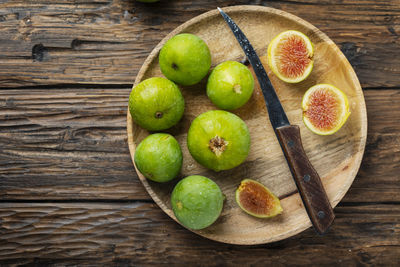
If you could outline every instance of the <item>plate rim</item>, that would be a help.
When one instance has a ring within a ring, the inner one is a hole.
[[[222,8],[227,14],[238,12],[260,12],[278,15],[297,22],[309,29],[320,37],[324,42],[329,43],[343,62],[356,86],[356,91],[362,101],[359,102],[360,107],[361,123],[359,148],[354,155],[354,168],[340,188],[334,199],[330,199],[331,204],[334,209],[348,191],[358,173],[365,150],[368,124],[366,106],[363,91],[357,76],[352,66],[337,45],[323,32],[307,21],[297,16],[282,10],[269,7],[253,5],[236,5]],[[128,105],[127,112],[127,129],[128,145],[132,162],[139,179],[154,202],[170,217],[179,224],[190,231],[205,238],[215,241],[229,244],[240,245],[252,245],[265,244],[282,240],[293,236],[307,229],[313,225],[309,221],[291,231],[286,232],[263,241],[245,242],[230,242],[227,240],[219,239],[204,235],[198,231],[187,228],[178,221],[171,210],[169,209],[152,189],[147,179],[138,170],[134,161],[135,148],[133,136],[133,122]],[[203,13],[181,24],[165,36],[153,49],[147,57],[141,67],[136,77],[132,88],[142,81],[143,77],[150,65],[158,55],[165,42],[175,35],[182,32],[186,28],[206,19],[220,15],[217,9]],[[299,195],[298,192],[293,195]]]

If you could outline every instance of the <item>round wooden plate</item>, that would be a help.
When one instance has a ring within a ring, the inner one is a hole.
[[[348,61],[335,44],[325,34],[309,23],[291,14],[271,8],[256,6],[233,6],[224,9],[234,20],[247,36],[264,63],[268,44],[274,36],[285,30],[293,29],[300,31],[309,36],[315,46],[315,57],[314,70],[306,80],[298,84],[288,84],[278,80],[264,64],[291,123],[300,126],[304,148],[312,163],[320,175],[329,198],[333,207],[337,205],[352,184],[360,165],[365,147],[367,131],[367,119],[363,93],[355,73]],[[148,181],[136,168],[139,178],[150,195],[163,211],[176,221],[170,203],[170,195],[174,186],[180,179],[189,175],[199,174],[210,178],[216,182],[226,196],[223,211],[219,219],[210,227],[194,232],[209,239],[232,244],[258,244],[276,241],[292,236],[308,228],[311,224],[303,205],[279,144],[270,123],[261,91],[257,83],[252,97],[247,104],[233,112],[244,120],[249,128],[252,142],[249,156],[245,162],[232,170],[217,172],[206,169],[195,162],[189,153],[186,144],[187,131],[194,118],[207,110],[217,109],[206,96],[206,77],[201,83],[190,87],[180,87],[185,99],[185,113],[179,124],[167,131],[175,136],[180,144],[184,155],[183,166],[179,177],[170,182],[161,184]],[[194,18],[175,29],[158,44],[147,58],[135,80],[135,85],[145,79],[155,76],[163,76],[158,65],[158,54],[164,43],[173,36],[182,32],[198,35],[208,44],[212,55],[212,67],[226,60],[241,60],[245,55],[230,30],[216,9]],[[327,83],[332,84],[343,90],[350,99],[351,114],[347,122],[336,134],[329,136],[319,136],[310,132],[302,123],[301,99],[306,90],[317,83]],[[255,179],[270,188],[280,199],[284,210],[282,214],[271,219],[259,219],[248,215],[241,210],[235,202],[234,193],[240,182],[246,178]],[[128,109],[127,122],[128,142],[132,160],[134,159],[135,146],[150,133],[134,124]]]

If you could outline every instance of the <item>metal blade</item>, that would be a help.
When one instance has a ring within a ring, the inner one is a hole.
[[[289,121],[276,93],[271,83],[261,62],[254,49],[247,38],[241,30],[231,18],[224,12],[218,7],[219,11],[231,29],[234,35],[238,41],[249,61],[253,68],[258,80],[265,100],[271,123],[274,129],[284,126],[290,125]]]

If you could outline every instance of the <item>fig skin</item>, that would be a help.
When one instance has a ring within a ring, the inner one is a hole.
[[[143,128],[150,131],[158,131],[167,129],[177,124],[183,115],[184,111],[184,99],[177,85],[167,79],[160,77],[152,77],[141,82],[132,89],[129,99],[129,110],[134,121]]]
[[[218,107],[225,110],[231,110],[236,109],[244,105],[250,98],[254,89],[254,79],[252,74],[246,66],[236,61],[225,61],[214,68],[208,79],[207,86],[207,95],[214,104]]]
[[[152,134],[147,137],[137,146],[134,157],[135,164],[138,169],[146,178],[156,182],[167,182],[175,178],[181,170],[183,158],[180,146],[176,139],[172,135],[163,133],[155,133],[157,134]]]
[[[185,86],[196,84],[206,76],[211,66],[211,53],[206,43],[202,39],[195,35],[186,33],[176,35],[167,41],[162,48],[159,55],[159,63],[162,73],[169,79],[181,85],[187,85]]]
[[[171,202],[172,208],[176,217],[181,224],[190,229],[197,230],[205,228],[211,225],[217,220],[221,213],[223,206],[224,197],[218,185],[210,179],[206,177],[197,175],[189,176],[181,180],[175,187],[171,196]]]
[[[235,197],[237,203],[241,209],[250,215],[259,218],[271,218],[281,214],[283,210],[281,206],[279,198],[274,195],[270,190],[260,183],[256,181],[249,179],[244,179],[239,186],[236,191]],[[264,208],[264,213],[260,212],[256,213],[249,210],[250,207],[246,207],[246,205],[253,205],[252,209],[260,211]],[[248,203],[241,203],[245,201],[243,201],[242,196],[243,198],[247,197]],[[253,188],[247,186],[251,185]]]
[[[239,165],[247,158],[250,148],[250,136],[249,131],[244,121],[234,114],[226,111],[218,110],[212,110],[201,114],[193,121],[189,129],[187,139],[187,145],[190,153],[196,161],[205,167],[216,171],[227,170],[235,167]]]

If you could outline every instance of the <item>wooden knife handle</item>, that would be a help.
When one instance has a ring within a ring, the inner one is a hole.
[[[332,223],[335,217],[328,198],[322,184],[320,177],[310,162],[306,154],[302,145],[299,126],[295,125],[290,125],[277,128],[276,133],[293,176],[310,219],[314,227],[319,234],[324,234]]]

